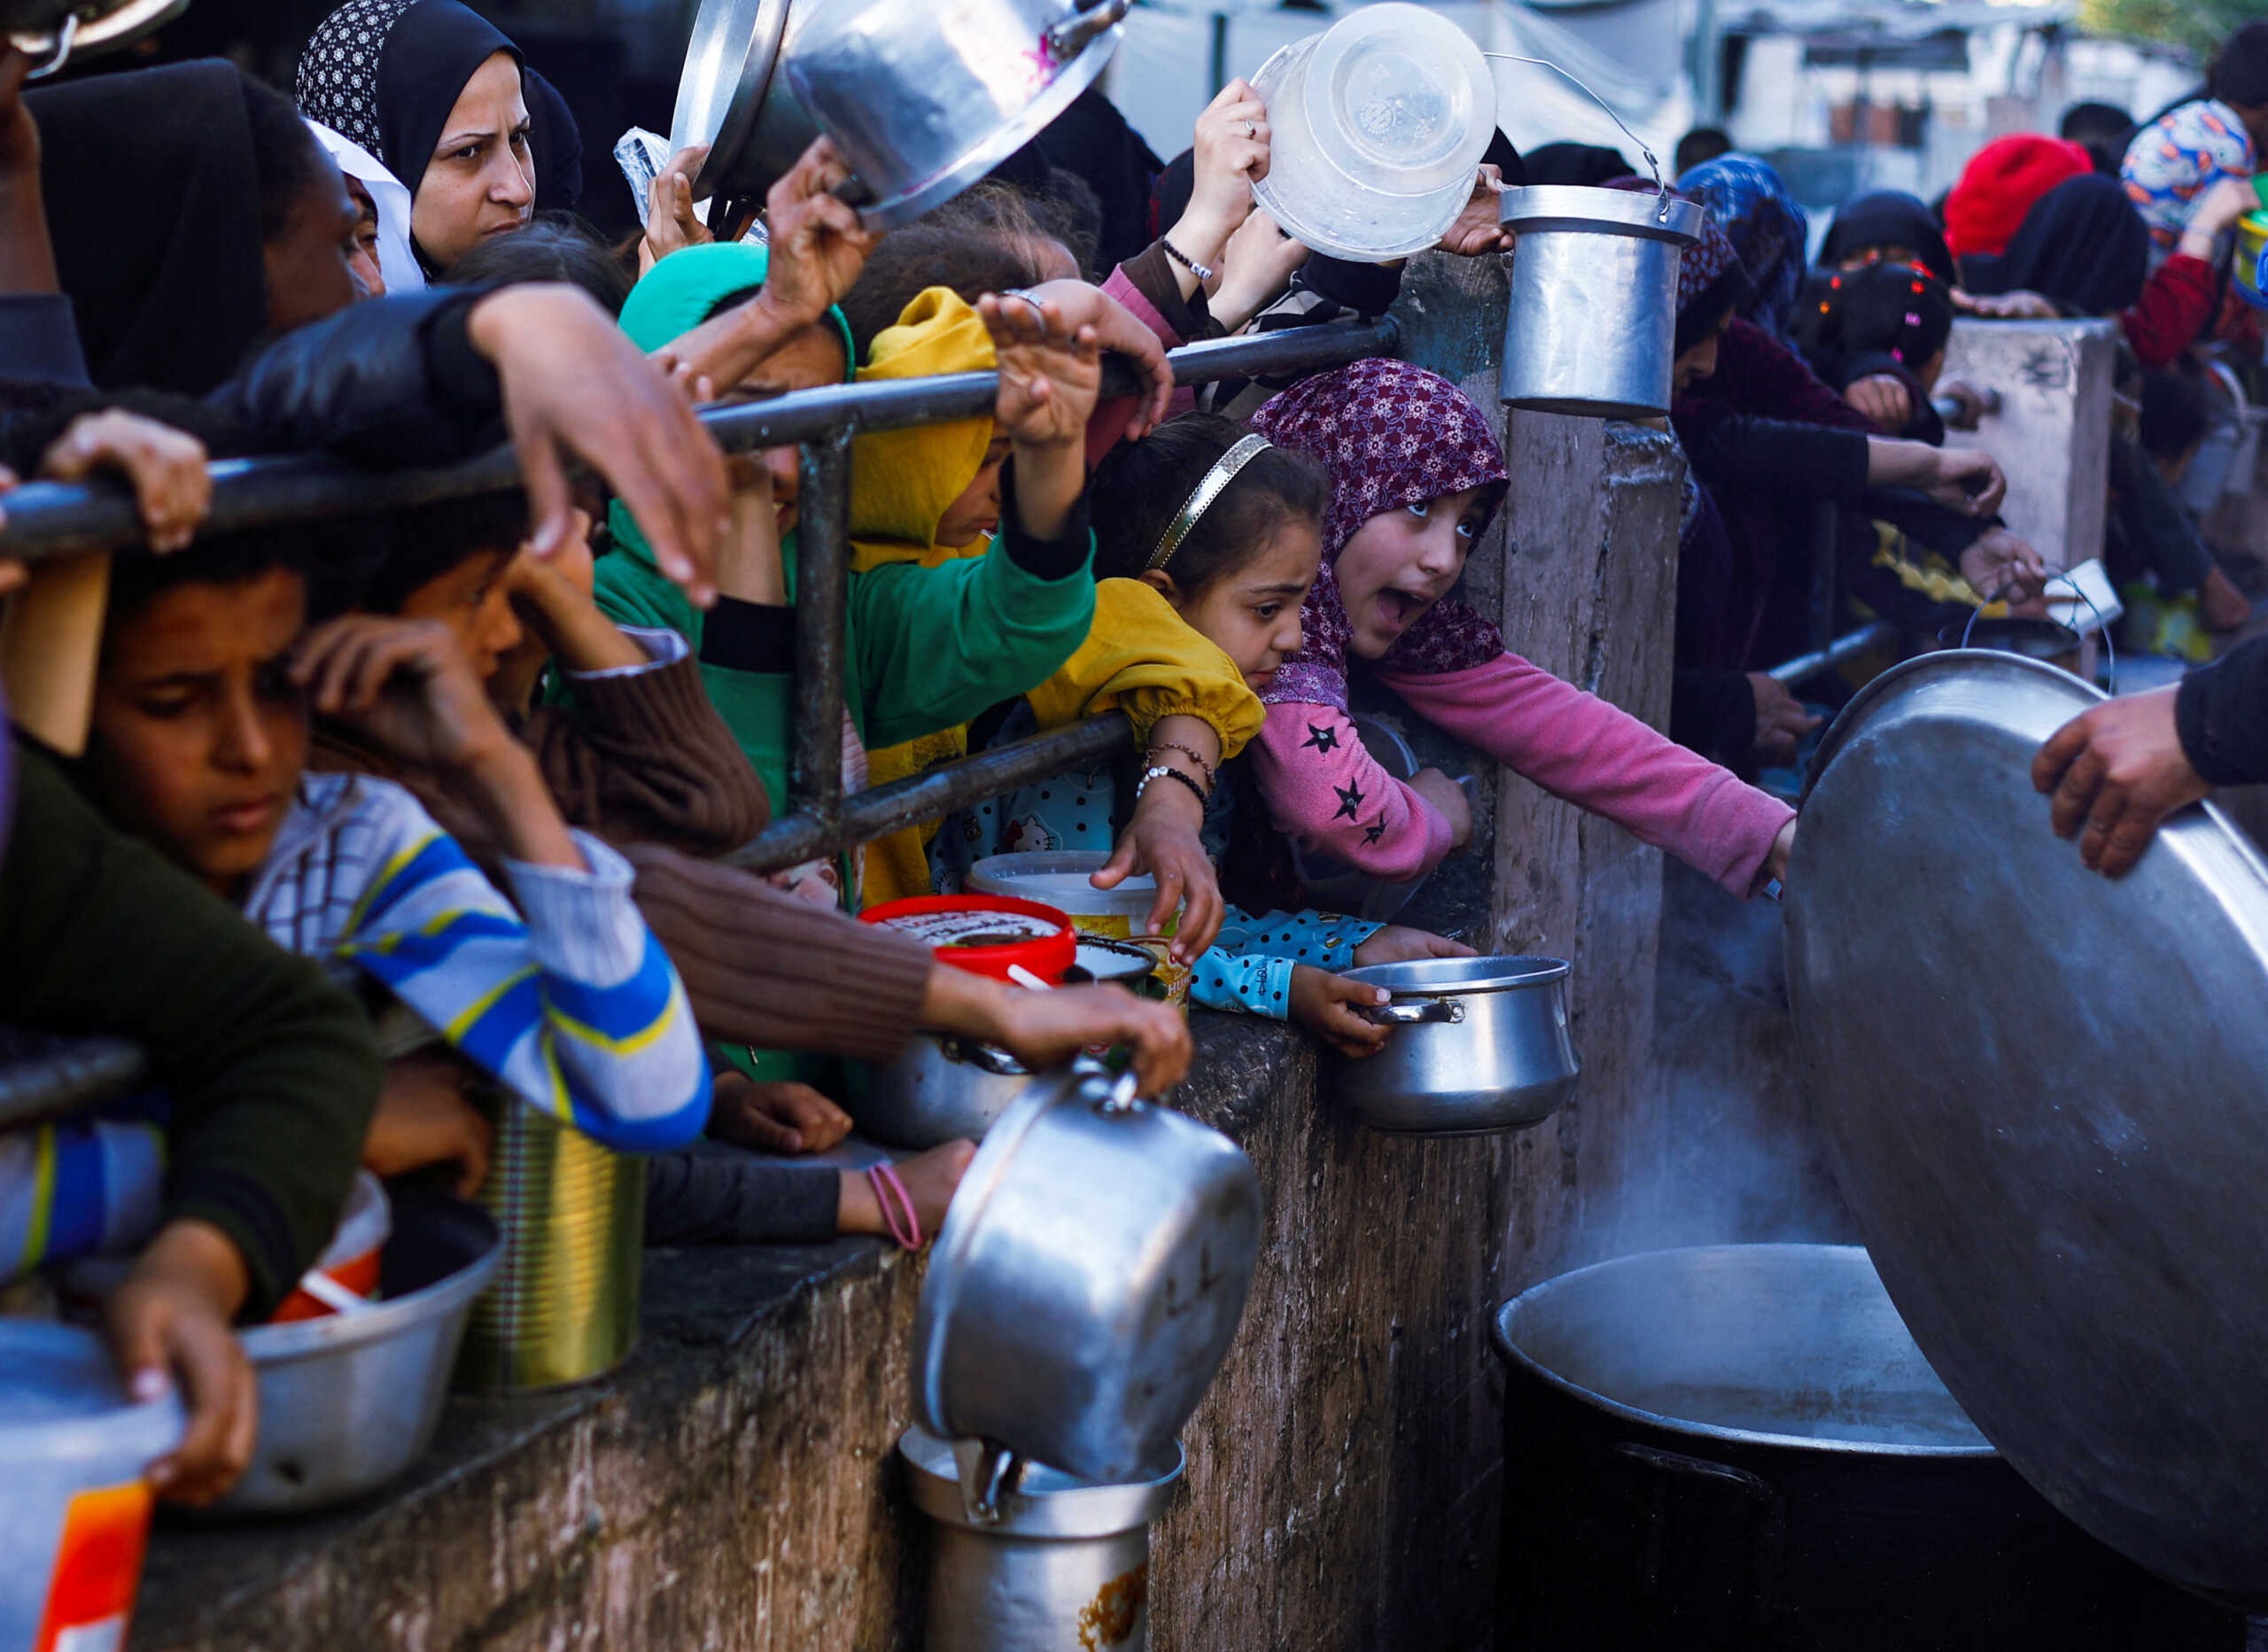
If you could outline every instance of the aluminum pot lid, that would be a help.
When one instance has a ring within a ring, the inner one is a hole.
[[[2174,1582],[2239,1601],[2268,1602],[2268,1295],[2258,1287],[2268,1208],[2268,865],[2210,805],[2178,816],[2123,880],[2085,871],[2074,844],[2055,839],[2029,768],[2041,742],[2102,695],[2054,667],[2008,655],[1963,651],[1924,655],[1884,674],[1848,705],[1820,751],[1786,888],[1787,971],[1801,1050],[1837,1175],[1892,1299],[1931,1364],[1984,1434],[2046,1499],[2100,1540]]]

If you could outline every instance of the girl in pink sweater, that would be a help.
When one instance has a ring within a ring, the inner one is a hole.
[[[1375,358],[1302,381],[1261,407],[1251,424],[1278,446],[1309,454],[1327,468],[1334,491],[1324,527],[1324,567],[1302,609],[1302,651],[1281,666],[1262,693],[1267,725],[1247,755],[1278,829],[1309,849],[1331,855],[1379,876],[1402,880],[1431,869],[1470,834],[1470,819],[1457,786],[1434,770],[1400,782],[1365,752],[1348,714],[1348,671],[1357,658],[1419,715],[1557,795],[1610,819],[1745,897],[1783,873],[1795,830],[1794,811],[1625,713],[1505,650],[1498,628],[1463,604],[1443,601],[1506,492],[1510,475],[1483,412],[1448,379],[1410,364]]]

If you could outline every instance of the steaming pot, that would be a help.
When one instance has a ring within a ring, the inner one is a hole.
[[[2059,1652],[2188,1652],[2243,1645],[2242,1620],[2148,1576],[2061,1516],[1996,1454],[1922,1356],[1863,1249],[1854,1245],[1722,1245],[1632,1254],[1559,1276],[1514,1298],[1495,1316],[1495,1349],[1507,1368],[1499,1623],[1506,1640],[1533,1652],[1588,1652],[1602,1647],[1678,1648],[1681,1652],[1915,1652],[1915,1648],[2057,1648]]]
[[[1697,242],[1705,216],[1700,205],[1672,197],[1578,186],[1530,186],[1504,192],[1500,221],[1518,237],[1500,376],[1500,399],[1508,406],[1544,412],[1639,419],[1667,413],[1675,353],[1676,287],[1682,249]]]
[[[1346,971],[1347,978],[1386,988],[1394,996],[1387,1004],[1362,1012],[1373,1020],[1394,1028],[1381,1051],[1359,1059],[1324,1051],[1325,1086],[1374,1128],[1394,1133],[1443,1136],[1477,1135],[1526,1128],[1551,1115],[1571,1095],[1580,1071],[1569,1029],[1566,989],[1571,966],[1564,960],[1531,956],[1414,960]]]
[[[1240,1316],[1257,1259],[1262,1202],[1257,1175],[1243,1152],[1219,1133],[1177,1112],[1133,1099],[1131,1075],[1120,1080],[1085,1060],[1035,1080],[987,1134],[952,1202],[922,1285],[913,1344],[914,1419],[936,1435],[984,1441],[1092,1482],[1124,1483],[1166,1454],[1224,1358]]]

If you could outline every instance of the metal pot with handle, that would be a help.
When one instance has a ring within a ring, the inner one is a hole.
[[[41,61],[28,78],[38,79],[58,72],[69,60],[126,44],[169,21],[186,10],[190,0],[0,0],[0,30],[13,47]]]
[[[1009,1453],[1095,1482],[1122,1483],[1166,1454],[1216,1374],[1238,1326],[1258,1255],[1261,1191],[1251,1161],[1226,1137],[1180,1113],[1134,1099],[1132,1082],[1084,1061],[1036,1080],[990,1132],[963,1180],[938,1238],[921,1293],[913,1346],[914,1417],[934,1434],[988,1443],[976,1489],[989,1494],[1011,1480]],[[995,1501],[983,1493],[971,1498],[973,1510]]]
[[[1040,133],[1098,79],[1117,44],[1131,0],[1100,0],[1087,8],[1069,0],[828,0],[816,13],[792,19],[777,76],[818,128],[832,138],[863,187],[862,216],[876,230],[897,227],[961,193]]]
[[[897,1059],[882,1066],[854,1068],[849,1109],[860,1133],[891,1145],[926,1148],[960,1139],[982,1139],[1029,1086],[1033,1074],[1005,1051],[971,1040],[944,1034],[916,1032]]]
[[[1562,959],[1518,956],[1419,960],[1362,967],[1346,972],[1346,978],[1385,988],[1393,995],[1389,1004],[1360,1012],[1395,1029],[1376,1054],[1357,1059],[1325,1052],[1325,1084],[1373,1128],[1394,1133],[1445,1136],[1477,1135],[1526,1128],[1551,1115],[1570,1096],[1581,1072],[1569,1032],[1566,987],[1571,967]]]

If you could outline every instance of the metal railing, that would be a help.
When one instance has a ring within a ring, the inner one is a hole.
[[[846,798],[842,763],[850,445],[857,434],[976,417],[992,410],[998,381],[993,372],[824,388],[703,413],[703,423],[723,448],[734,453],[796,445],[802,449],[796,608],[797,674],[791,787],[793,808],[727,860],[759,872],[784,868],[925,821],[1107,754],[1127,738],[1125,719],[1115,714],[1004,745]],[[512,450],[501,447],[454,466],[376,470],[327,458],[273,458],[216,462],[207,531],[222,532],[307,523],[501,492],[520,485]],[[139,544],[143,534],[131,495],[121,486],[30,484],[6,496],[0,555],[32,561]],[[1177,384],[1308,372],[1394,351],[1399,330],[1389,317],[1192,345],[1169,354]],[[1131,393],[1135,381],[1122,363],[1111,363],[1104,394]]]

